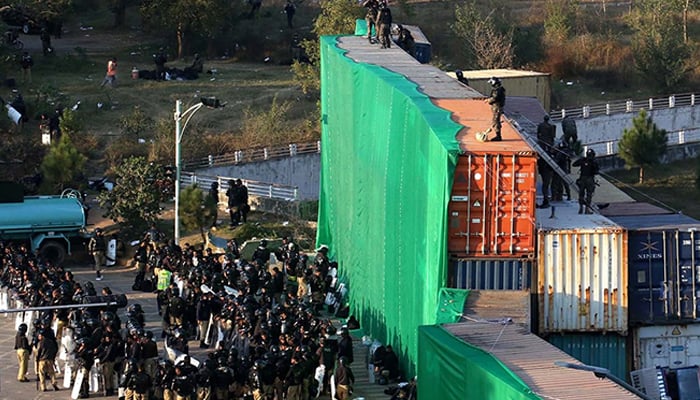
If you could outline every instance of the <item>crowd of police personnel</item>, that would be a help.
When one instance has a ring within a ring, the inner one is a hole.
[[[19,325],[16,340],[19,368],[17,380],[27,382],[28,362],[32,352],[37,362],[35,369],[39,390],[60,389],[55,376],[61,360],[65,374],[70,374],[71,385],[80,385],[80,398],[90,397],[90,377],[97,375],[100,394],[131,399],[201,400],[252,399],[305,400],[330,391],[330,378],[334,373],[336,396],[339,400],[349,399],[354,378],[350,365],[353,361],[353,344],[347,328],[338,329],[320,315],[327,298],[335,297],[337,265],[327,259],[328,247],[322,246],[311,261],[289,237],[278,249],[270,250],[263,240],[250,260],[242,259],[236,241],[229,241],[225,254],[216,255],[187,245],[181,248],[173,243],[148,242],[137,263],[156,284],[159,314],[162,318],[162,333],[146,330],[143,310],[139,304],[130,304],[123,316],[115,307],[59,309],[39,312],[30,324]],[[98,295],[91,282],[77,283],[70,272],[37,258],[23,246],[12,247],[0,244],[2,255],[2,285],[25,306],[83,304],[85,296]],[[206,356],[201,362],[189,356],[188,341],[197,339]],[[271,252],[276,254],[280,267],[267,268]],[[101,294],[112,294],[106,286]],[[77,379],[80,370],[84,379]]]

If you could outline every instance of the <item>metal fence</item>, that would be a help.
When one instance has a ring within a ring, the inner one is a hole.
[[[238,164],[288,157],[302,154],[321,153],[321,141],[312,142],[279,146],[273,147],[257,148],[234,151],[235,152],[219,155],[210,155],[204,158],[193,160],[188,160],[183,163],[186,169],[195,169]]]
[[[243,184],[247,186],[249,195],[279,200],[292,201],[298,200],[298,188],[294,186],[276,184],[250,180],[242,179]],[[182,171],[180,181],[181,185],[186,186],[197,184],[200,189],[208,190],[213,182],[219,183],[219,190],[220,194],[225,193],[228,187],[228,181],[237,178],[196,174],[196,173]]]
[[[616,114],[617,113],[637,113],[642,109],[650,110],[679,107],[682,106],[696,106],[696,94],[692,93],[685,94],[676,94],[665,97],[643,99],[641,100],[621,100],[609,103],[603,103],[590,105],[586,105],[576,108],[564,109],[551,111],[550,116],[553,120],[560,120],[567,116],[575,119],[588,118],[596,116]]]
[[[668,137],[667,146],[673,146],[682,145],[690,143],[700,142],[700,127],[698,128],[694,128],[672,131],[667,131],[667,139]],[[583,143],[585,150],[592,149],[595,151],[597,156],[603,156],[614,155],[618,153],[618,143],[620,138],[617,139],[599,142]]]

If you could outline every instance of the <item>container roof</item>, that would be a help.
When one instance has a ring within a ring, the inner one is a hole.
[[[586,400],[590,399],[607,400],[638,399],[640,398],[609,380],[597,378],[592,372],[570,369],[554,365],[555,361],[577,364],[581,364],[580,362],[539,337],[531,333],[524,327],[515,324],[507,325],[496,323],[461,323],[444,325],[445,329],[456,337],[482,349],[497,358],[523,381],[537,395],[544,399],[577,400]]]
[[[348,51],[345,56],[359,63],[374,64],[404,76],[418,85],[418,90],[431,98],[484,98],[482,94],[475,90],[462,84],[445,74],[445,72],[433,66],[421,63],[397,46],[382,50],[378,45],[370,45],[365,37],[357,36],[343,36],[337,38],[337,44],[339,48]]]
[[[508,121],[502,125],[502,132],[503,142],[481,142],[476,139],[476,133],[486,131],[491,125],[491,112],[490,107],[484,100],[466,99],[436,99],[432,102],[439,107],[452,112],[452,119],[463,127],[456,137],[462,151],[476,154],[491,153],[533,153],[533,151],[521,137],[517,130]],[[490,132],[488,137],[493,138],[494,133]]]
[[[608,218],[627,229],[634,230],[676,230],[687,231],[696,230],[700,231],[700,221],[694,219],[688,216],[681,214],[674,214],[664,213],[666,214],[645,215],[611,216]]]
[[[614,202],[609,204],[608,206],[601,210],[601,214],[610,217],[632,216],[639,215],[651,215],[672,214],[672,212],[660,207],[655,206],[645,202],[627,201],[625,202]]]
[[[552,208],[536,209],[536,222],[539,230],[550,231],[568,231],[572,230],[589,232],[596,231],[622,230],[623,228],[611,220],[604,216],[599,214],[578,214],[579,205],[577,201],[571,201],[552,202]],[[555,214],[552,218],[552,212]]]

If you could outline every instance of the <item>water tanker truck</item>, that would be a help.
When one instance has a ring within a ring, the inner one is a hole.
[[[32,251],[37,252],[42,256],[57,263],[62,263],[67,254],[71,254],[71,238],[87,238],[85,212],[79,191],[67,190],[60,195],[46,196],[0,196],[0,240],[22,242],[30,246]]]

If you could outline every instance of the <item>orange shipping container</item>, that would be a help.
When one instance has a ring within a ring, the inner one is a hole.
[[[453,119],[465,127],[456,135],[462,151],[455,170],[451,198],[448,208],[448,249],[451,257],[520,257],[535,256],[536,155],[523,139],[518,131],[507,122],[503,123],[503,142],[480,142],[475,139],[475,133],[484,131],[490,126],[491,113],[489,105],[480,99],[441,99],[434,101],[437,105],[453,112]]]
[[[456,169],[451,197],[448,209],[449,221],[449,252],[454,255],[484,256],[507,255],[527,256],[534,253],[535,249],[534,223],[536,175],[536,158],[530,155],[522,156],[514,154],[485,154],[460,156]]]

